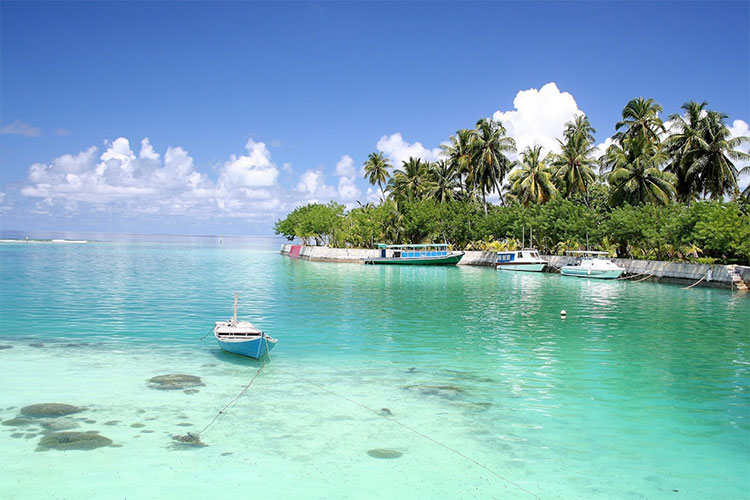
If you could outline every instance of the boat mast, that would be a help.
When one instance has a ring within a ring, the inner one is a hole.
[[[232,321],[232,326],[235,326],[237,322],[237,316],[238,298],[238,294],[236,291],[234,294],[234,311]]]
[[[529,248],[534,248],[533,243],[533,227],[530,227],[530,243]]]
[[[525,228],[526,227],[522,226],[522,248],[526,247],[525,246]]]

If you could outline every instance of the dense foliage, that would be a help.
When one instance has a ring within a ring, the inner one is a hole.
[[[683,115],[671,115],[668,128],[659,117],[662,107],[651,99],[636,98],[627,103],[608,150],[598,155],[592,128],[585,115],[576,115],[566,126],[557,152],[544,155],[541,146],[527,148],[512,162],[516,147],[501,123],[490,119],[478,120],[475,130],[459,129],[442,148],[443,158],[435,163],[411,157],[395,170],[383,153],[371,153],[363,166],[367,182],[378,187],[382,198],[377,206],[369,203],[349,210],[337,203],[300,206],[274,226],[276,233],[305,242],[335,246],[372,247],[377,243],[448,242],[459,248],[493,250],[518,247],[521,234],[533,227],[535,247],[549,254],[587,247],[602,249],[621,257],[648,259],[700,259],[704,261],[750,262],[750,191],[739,192],[738,179],[749,167],[739,170],[734,162],[750,160],[750,155],[737,149],[750,137],[732,138],[725,122],[728,116],[706,109],[707,103],[686,102]],[[496,192],[501,205],[492,205],[486,197]]]

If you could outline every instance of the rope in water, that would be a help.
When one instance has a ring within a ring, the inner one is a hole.
[[[707,277],[705,276],[702,277],[702,278],[693,284],[687,287],[683,287],[682,289],[689,289],[697,285],[701,282]]]
[[[646,274],[647,273],[639,273],[635,274],[626,276],[622,276],[616,279],[619,280],[627,280],[642,276]]]
[[[212,328],[204,335],[198,340],[201,341],[204,339],[214,331],[214,327],[210,327]]]
[[[232,400],[223,408],[217,413],[209,424],[204,427],[201,431],[197,433],[199,435],[204,433],[208,428],[212,426],[219,416],[223,415],[225,411],[241,397],[248,389],[253,383],[263,368],[266,364],[266,360],[264,360],[263,364],[259,367],[256,373],[249,382],[236,397]]]
[[[350,398],[338,394],[315,383],[284,370],[280,371],[302,381],[306,382],[323,391],[332,395],[340,398],[388,420],[450,451],[468,461],[482,468],[505,483],[509,484],[539,500],[542,500],[539,496],[528,490],[519,484],[512,481],[502,476],[485,465],[453,448],[425,434],[418,431],[410,426],[391,417],[387,417],[379,412]],[[196,434],[201,435],[214,424],[217,419],[248,390],[265,366],[267,360],[271,359],[267,338],[264,334],[264,339],[266,346],[266,357],[248,384],[244,387],[240,393],[215,415],[211,422]]]
[[[336,393],[307,379],[298,376],[290,372],[281,369],[280,371],[304,382],[306,382],[325,392],[342,399],[362,408],[390,421],[448,450],[470,462],[482,468],[494,476],[503,481],[530,495],[536,499],[541,500],[539,496],[517,483],[502,476],[485,465],[453,448],[431,437],[392,417],[387,416],[354,400]]]
[[[634,281],[634,283],[640,282],[650,278],[654,276],[653,274],[648,274],[648,275],[641,279]]]

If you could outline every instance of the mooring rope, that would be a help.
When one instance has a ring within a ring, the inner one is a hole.
[[[640,282],[650,278],[654,276],[654,274],[648,274],[648,275],[641,279],[634,281],[634,283]],[[644,272],[643,274],[645,274]]]
[[[342,399],[373,413],[376,415],[396,424],[448,450],[470,462],[482,468],[505,483],[509,484],[539,500],[542,500],[539,496],[517,483],[502,476],[487,466],[449,446],[431,437],[392,417],[385,415],[354,400],[336,393],[322,386],[311,381],[284,370],[278,370],[281,372],[292,376],[297,379],[310,384],[325,392]]]
[[[212,328],[204,335],[198,340],[201,341],[204,339],[214,331],[214,327],[210,327]]]
[[[627,280],[642,276],[647,273],[636,273],[638,274],[634,274],[626,276],[622,276],[616,279],[619,280]]]
[[[707,275],[705,276],[704,276],[699,280],[693,284],[689,286],[681,288],[684,289],[689,289],[697,285],[705,279]]]
[[[263,363],[258,369],[256,373],[249,382],[236,397],[232,400],[223,408],[216,414],[209,424],[204,427],[200,432],[196,433],[198,435],[202,434],[217,420],[219,416],[223,415],[226,410],[242,396],[253,383],[263,368],[266,364],[266,360],[264,359]]]

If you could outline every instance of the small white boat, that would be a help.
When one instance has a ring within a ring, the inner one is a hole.
[[[222,349],[229,352],[258,359],[269,352],[275,345],[278,340],[269,336],[256,327],[252,323],[245,321],[237,321],[237,315],[238,293],[234,294],[234,314],[231,320],[216,322],[214,329],[214,335]]]
[[[570,251],[569,254],[578,256],[576,264],[562,267],[560,272],[564,276],[569,276],[602,279],[617,279],[626,271],[609,260],[607,252],[593,251]]]
[[[548,263],[539,257],[538,251],[532,248],[525,248],[521,250],[513,251],[497,252],[496,269],[501,270],[524,271],[541,272]]]

